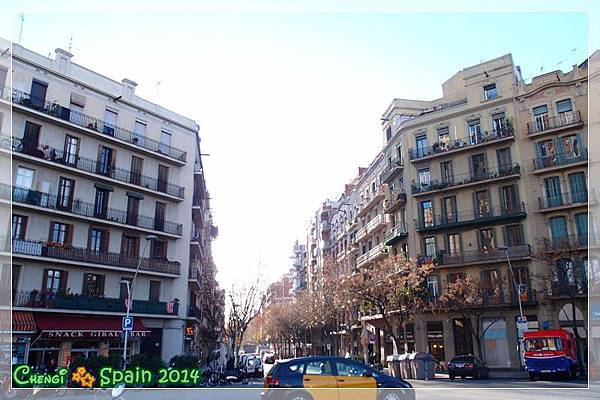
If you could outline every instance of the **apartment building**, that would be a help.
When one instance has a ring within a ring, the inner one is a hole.
[[[185,336],[190,321],[192,277],[194,272],[215,267],[199,240],[210,243],[213,227],[206,209],[194,201],[193,194],[205,192],[199,149],[198,126],[194,121],[137,96],[135,82],[128,79],[117,82],[73,62],[69,52],[57,48],[54,57],[46,57],[16,45],[12,45],[12,82],[2,81],[1,107],[12,107],[12,133],[2,129],[2,154],[12,154],[12,183],[4,182],[0,188],[0,201],[11,206],[12,264],[13,343],[17,362],[43,367],[52,361],[64,366],[78,356],[120,354],[123,350],[121,319],[129,304],[134,321],[128,355],[142,353],[159,356],[165,361],[187,350]],[[9,43],[2,42],[0,48],[10,49]]]
[[[587,62],[567,73],[557,71],[534,78],[530,85],[524,82],[519,68],[508,54],[459,71],[442,85],[443,97],[432,101],[394,99],[382,116],[383,148],[367,169],[363,169],[340,197],[339,206],[333,216],[333,248],[336,261],[348,268],[368,268],[371,263],[390,254],[401,254],[435,262],[435,268],[427,282],[432,308],[449,283],[460,277],[473,276],[492,288],[491,308],[483,320],[484,328],[488,328],[483,344],[486,360],[491,368],[520,368],[517,321],[520,300],[530,329],[569,328],[570,311],[565,308],[571,299],[559,290],[565,283],[547,282],[540,277],[555,265],[543,265],[539,255],[568,246],[572,257],[559,263],[566,272],[556,278],[577,287],[577,315],[585,316],[587,291],[583,284],[587,266],[587,125]],[[459,354],[473,353],[477,351],[461,316],[438,310],[425,312],[406,325],[409,351],[429,351],[442,363]],[[371,334],[369,348],[382,356],[397,351],[377,320],[367,315],[361,316]],[[358,351],[357,334],[342,351]],[[585,322],[577,317],[580,335],[585,338]],[[508,261],[511,265],[520,294],[515,290]]]
[[[330,200],[326,200],[316,212],[314,216],[309,223],[306,239],[307,257],[307,286],[309,290],[314,290],[321,283],[324,264],[331,251],[332,242],[331,235],[331,219],[337,207],[336,203]]]
[[[293,253],[291,257],[292,261],[292,266],[290,269],[290,278],[292,282],[292,289],[295,295],[301,291],[307,289],[307,263],[306,244],[299,244],[297,239],[293,247]]]

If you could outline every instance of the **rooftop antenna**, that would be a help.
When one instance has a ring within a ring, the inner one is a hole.
[[[70,54],[72,50],[73,38],[73,32],[71,35],[69,44],[68,49],[68,50]]]
[[[20,31],[19,34],[18,44],[21,44],[23,28],[24,24],[24,13],[21,13]]]
[[[159,86],[163,81],[165,79],[164,77],[160,79],[156,84],[156,95],[158,99],[159,96]]]

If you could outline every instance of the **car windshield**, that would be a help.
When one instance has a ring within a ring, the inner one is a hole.
[[[557,351],[562,350],[562,344],[560,338],[550,337],[552,338],[530,338],[525,340],[525,347],[526,351]]]
[[[474,357],[470,356],[464,356],[462,357],[457,357],[452,360],[452,362],[469,362],[473,363],[474,361]]]

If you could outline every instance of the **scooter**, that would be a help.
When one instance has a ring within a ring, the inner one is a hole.
[[[237,383],[241,383],[245,385],[249,383],[249,379],[245,368],[239,368],[236,370],[228,370],[224,372],[220,372],[219,377],[219,384],[222,386],[229,384]]]

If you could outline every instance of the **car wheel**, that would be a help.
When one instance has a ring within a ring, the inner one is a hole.
[[[378,399],[381,400],[401,400],[404,398],[400,396],[400,394],[394,391],[384,391],[379,397]]]
[[[312,398],[308,393],[302,392],[294,392],[289,398],[289,400],[312,400]]]
[[[481,374],[479,369],[475,370],[475,371],[473,375],[473,378],[478,380],[481,379]]]
[[[535,381],[536,379],[536,378],[535,374],[530,372],[529,375],[529,380],[531,381]]]
[[[451,374],[449,376],[450,381],[451,380],[455,380],[455,376]]]
[[[577,378],[579,374],[577,366],[572,366],[570,372],[570,379],[577,379]]]

